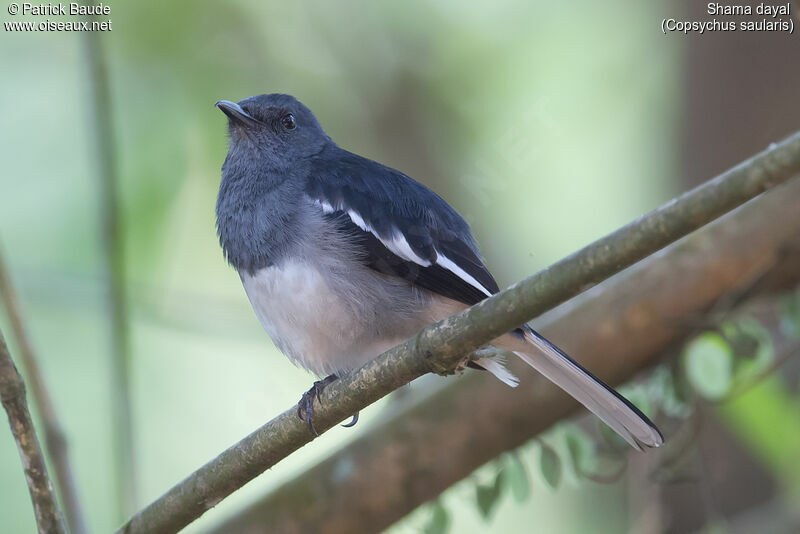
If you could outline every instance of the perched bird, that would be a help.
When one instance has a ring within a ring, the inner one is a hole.
[[[278,348],[291,360],[319,376],[329,375],[305,394],[298,412],[313,430],[313,395],[338,375],[351,371],[416,333],[426,325],[456,313],[499,291],[498,285],[483,262],[469,227],[463,218],[437,194],[401,172],[340,148],[324,131],[311,111],[291,95],[271,94],[250,97],[237,103],[221,99],[216,105],[229,119],[230,147],[224,163],[216,207],[218,235],[227,261],[237,270],[257,317]],[[494,340],[492,345],[512,352],[587,407],[634,447],[658,447],[664,440],[655,425],[632,404],[527,325]],[[519,382],[498,357],[476,359],[472,366],[486,370],[513,388]]]

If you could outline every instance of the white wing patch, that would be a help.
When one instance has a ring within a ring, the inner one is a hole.
[[[395,229],[392,240],[388,243],[383,239],[379,237],[382,243],[393,252],[405,260],[413,262],[426,267],[430,266],[431,262],[420,257],[415,253],[406,239],[399,230]]]
[[[313,200],[313,204],[320,206],[325,214],[329,214],[335,211],[331,204],[327,202],[318,200]]]
[[[402,259],[413,262],[421,266],[426,267],[430,266],[431,262],[422,258],[414,252],[410,245],[403,234],[399,230],[395,228],[391,239],[387,239],[381,236],[370,226],[365,222],[358,212],[352,209],[346,211],[352,222],[364,231],[372,234],[388,249]],[[340,210],[345,212],[344,208],[332,206],[329,202],[314,199],[313,203],[321,207],[321,208],[326,215]]]
[[[391,239],[386,239],[378,234],[373,228],[368,225],[356,211],[349,209],[347,212],[353,223],[360,227],[361,229],[374,235],[385,247],[404,260],[413,262],[425,267],[430,266],[431,262],[424,259],[415,253],[403,234],[399,230],[395,228]]]
[[[397,228],[393,229],[392,239],[387,239],[378,234],[374,229],[365,222],[359,213],[350,208],[346,212],[354,224],[363,230],[372,234],[388,249],[404,260],[413,262],[424,267],[431,266],[431,262],[422,258],[414,252],[404,235]],[[435,251],[437,256],[435,263],[454,274],[489,297],[493,294],[489,290],[455,263],[440,252]],[[314,199],[313,202],[321,208],[326,215],[338,210],[345,211],[342,207],[335,207],[328,202]]]
[[[463,280],[482,292],[488,296],[492,296],[492,293],[481,284],[473,277],[467,273],[460,267],[447,257],[437,251],[437,255],[436,264],[437,264],[453,273]]]
[[[350,208],[347,212],[352,221],[363,230],[374,234],[378,237],[374,230],[366,224],[362,217],[356,212]]]

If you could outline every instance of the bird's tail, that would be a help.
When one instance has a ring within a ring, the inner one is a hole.
[[[663,437],[654,424],[628,400],[604,383],[545,338],[529,327],[526,326],[512,334],[508,334],[495,341],[496,345],[513,352],[529,365],[572,396],[607,424],[628,443],[639,451],[643,447],[659,447],[663,442]],[[502,380],[512,386],[508,380]],[[486,369],[496,375],[491,369]]]

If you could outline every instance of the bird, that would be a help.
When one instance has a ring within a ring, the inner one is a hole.
[[[441,196],[404,173],[339,147],[324,130],[312,111],[293,96],[277,93],[248,97],[238,102],[219,100],[215,105],[227,116],[229,142],[216,203],[217,232],[225,259],[238,273],[255,314],[274,344],[293,362],[320,377],[299,402],[298,412],[313,433],[313,400],[325,386],[415,334],[425,326],[459,312],[498,292],[500,288],[485,264],[467,222]],[[506,366],[503,354],[513,353],[588,408],[636,450],[661,446],[663,438],[659,430],[640,410],[527,324],[490,342],[497,351],[471,361],[470,366],[487,371],[512,388],[520,383]]]

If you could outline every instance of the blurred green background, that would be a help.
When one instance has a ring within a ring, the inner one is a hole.
[[[467,218],[496,277],[504,286],[530,274],[744,158],[798,127],[797,113],[730,83],[709,87],[701,61],[742,70],[768,68],[769,60],[726,46],[722,36],[685,37],[660,33],[660,19],[692,12],[689,2],[554,2],[510,0],[468,6],[462,2],[199,2],[110,2],[113,31],[100,36],[109,68],[115,141],[118,158],[133,358],[132,390],[137,456],[138,503],[144,504],[296,400],[313,379],[276,351],[252,312],[235,272],[224,263],[214,228],[214,202],[227,145],[225,117],[212,106],[217,99],[237,100],[263,92],[287,92],[306,102],[339,145],[402,170],[442,194]],[[18,289],[30,332],[68,436],[77,478],[92,532],[108,532],[120,523],[114,496],[108,315],[102,279],[102,250],[85,34],[0,31],[0,137],[0,240]],[[457,488],[448,497],[456,532],[528,532],[533,521],[544,532],[659,532],[638,526],[629,504],[630,484],[600,485],[573,481],[554,492],[539,484],[526,504],[504,503],[488,524]],[[381,406],[379,402],[352,431],[336,430],[309,445],[229,498],[186,530],[199,533],[366,429]],[[0,530],[5,533],[32,532],[35,527],[19,459],[7,425],[0,425]],[[767,46],[792,47],[790,64],[797,65],[797,39],[786,35],[748,36],[742,50],[768,38]],[[744,121],[751,134],[736,138],[737,110],[762,105],[762,127]],[[799,80],[779,77],[796,97]],[[409,521],[397,530],[418,533],[420,524]],[[5,315],[0,314],[0,326],[12,342]]]

